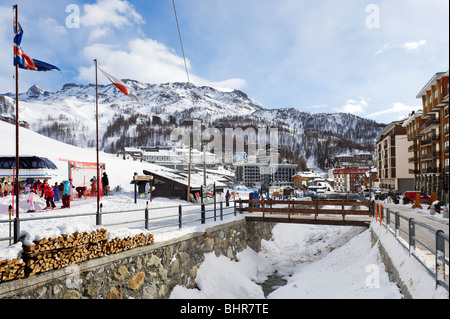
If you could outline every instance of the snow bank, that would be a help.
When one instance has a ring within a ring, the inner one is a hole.
[[[338,299],[342,298],[359,299],[398,299],[402,297],[397,286],[389,281],[388,275],[384,271],[384,264],[381,262],[378,251],[378,246],[371,247],[370,232],[367,230],[353,238],[345,245],[334,250],[320,260],[310,263],[305,263],[297,265],[294,270],[294,274],[290,277],[287,284],[271,293],[268,298],[280,299],[303,298]]]
[[[197,285],[200,290],[194,289],[189,289],[179,286],[175,287],[171,295],[171,299],[215,299],[219,298],[230,299],[240,298],[245,299],[263,299],[264,295],[261,287],[251,280],[257,280],[257,273],[258,267],[254,258],[244,258],[238,262],[233,261],[224,256],[216,257],[215,253],[210,253],[205,256],[204,261],[198,270],[196,280]],[[250,254],[255,255],[247,251],[244,254],[248,257]]]
[[[402,297],[397,286],[389,281],[388,276],[384,271],[384,266],[380,260],[377,247],[371,247],[370,234],[368,230],[361,233],[361,229],[356,227],[319,226],[279,224],[274,228],[272,241],[263,241],[261,253],[255,253],[250,247],[238,255],[238,261],[232,261],[223,256],[217,257],[213,254],[207,255],[203,263],[198,270],[196,282],[199,289],[189,289],[179,286],[175,287],[170,297],[174,299],[189,298],[228,298],[232,299],[247,298],[264,298],[263,290],[259,284],[265,281],[267,277],[275,272],[287,276],[288,283],[272,292],[267,298],[273,299],[322,298],[383,298],[398,299]],[[370,281],[373,270],[376,271],[375,284]],[[342,241],[345,237],[349,240],[346,244]],[[317,261],[319,254],[322,258]]]
[[[3,248],[0,248],[0,260],[10,260],[17,259],[21,262],[22,262],[21,258],[22,250],[23,252],[23,247],[21,242],[19,242]]]

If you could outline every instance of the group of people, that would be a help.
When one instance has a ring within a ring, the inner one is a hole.
[[[70,195],[71,179],[64,181],[58,185],[56,182],[54,186],[49,185],[47,180],[44,180],[44,182],[36,181],[32,184],[28,183],[25,186],[25,194],[28,194],[27,202],[28,204],[28,212],[32,212],[36,211],[35,207],[35,203],[38,197],[44,197],[46,201],[46,206],[43,210],[54,210],[56,207],[55,201],[58,202],[60,201],[60,195],[62,194],[62,208],[70,208]]]
[[[62,200],[62,204],[61,208],[70,208],[70,199],[72,184],[72,179],[64,180],[60,183],[56,183],[52,186],[49,184],[47,179],[45,179],[41,182],[40,180],[34,180],[28,177],[24,184],[20,182],[19,189],[19,193],[27,196],[28,212],[36,212],[35,203],[40,198],[44,198],[46,202],[46,206],[43,210],[53,210],[57,208],[55,202]],[[0,197],[11,195],[14,191],[14,182],[3,178],[0,181]],[[109,192],[109,182],[107,174],[103,173],[102,179],[103,195],[107,196]],[[91,180],[92,187],[96,192],[97,185],[96,181]]]
[[[13,182],[9,182],[3,179],[2,180],[0,183],[0,197],[6,196],[12,194],[12,192],[14,188],[14,184]]]

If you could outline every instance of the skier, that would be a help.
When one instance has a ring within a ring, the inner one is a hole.
[[[108,196],[109,191],[108,186],[109,188],[109,180],[107,175],[105,171],[103,174],[102,181],[103,191],[103,195]]]
[[[70,206],[70,181],[72,180],[68,180],[63,182],[64,183],[64,187],[63,191],[62,200],[63,204],[61,208],[69,208]]]
[[[54,193],[53,188],[49,185],[47,183],[44,189],[44,193],[46,201],[46,208],[43,208],[46,210],[51,208],[53,210],[55,209],[56,205],[55,205],[53,197],[54,197]]]
[[[54,194],[54,200],[55,202],[59,202],[60,192],[59,188],[58,187],[57,183],[56,182],[53,188]]]
[[[35,208],[34,204],[36,200],[37,196],[35,189],[31,189],[30,193],[29,193],[27,201],[28,205],[28,211],[26,212],[35,212]]]

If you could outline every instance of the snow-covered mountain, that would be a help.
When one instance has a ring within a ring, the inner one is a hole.
[[[277,127],[279,131],[279,142],[283,158],[299,163],[300,159],[314,164],[318,157],[328,153],[332,155],[355,150],[372,151],[375,137],[386,125],[349,114],[342,113],[326,114],[316,114],[304,112],[292,108],[276,109],[266,109],[251,99],[243,92],[237,90],[231,91],[222,91],[206,86],[198,87],[189,83],[148,84],[132,80],[123,81],[133,87],[144,104],[139,104],[125,96],[112,85],[99,85],[99,136],[101,148],[107,152],[116,153],[126,146],[164,146],[173,143],[169,137],[171,131],[185,122],[200,119],[206,125],[220,128],[231,127]],[[95,84],[83,85],[69,83],[64,85],[60,91],[49,92],[35,85],[26,92],[20,94],[20,120],[28,122],[30,129],[60,141],[82,147],[95,147]],[[0,114],[14,116],[15,112],[15,95],[7,93],[0,96]]]

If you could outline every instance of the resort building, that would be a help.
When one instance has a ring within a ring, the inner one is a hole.
[[[449,182],[449,71],[435,74],[416,96],[422,100],[422,110],[411,114],[407,120],[403,124],[407,131],[407,139],[413,143],[409,149],[410,152],[409,159],[414,165],[411,171],[414,175],[415,179],[415,189],[429,194],[433,193],[437,193],[439,198],[448,202]]]
[[[380,190],[383,192],[395,191],[393,192],[402,192],[414,189],[414,177],[411,173],[414,167],[412,162],[407,160],[408,156],[408,150],[412,143],[407,138],[406,133],[406,129],[403,125],[403,121],[396,121],[391,123],[378,135],[376,144],[377,160],[377,166]]]

